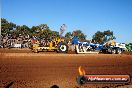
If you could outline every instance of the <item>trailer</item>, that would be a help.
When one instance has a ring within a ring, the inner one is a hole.
[[[84,53],[91,54],[98,54],[99,52],[100,51],[96,49],[97,47],[97,45],[92,43],[84,42],[79,42],[78,40],[78,45],[75,46],[75,49],[76,53],[81,54],[86,54]]]
[[[106,42],[108,43],[103,44],[101,48],[100,46],[100,51],[103,53],[118,54],[120,54],[127,50],[125,46],[126,45],[122,43],[118,43],[114,42],[114,44],[110,43]]]
[[[120,54],[125,51],[128,49],[124,46],[126,45],[122,43],[118,43],[114,42],[113,44],[109,42],[112,42],[110,41],[103,44],[99,44],[88,42],[81,42],[79,40],[77,45],[75,45],[75,49],[76,53],[81,54],[83,53],[84,55],[85,53],[92,54],[104,53],[111,54]]]

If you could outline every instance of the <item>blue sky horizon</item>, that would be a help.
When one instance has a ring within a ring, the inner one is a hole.
[[[78,29],[83,30],[81,31],[87,35],[87,39],[92,39],[92,36],[95,32],[100,31],[110,30],[113,31],[117,42],[126,43],[132,42],[132,0],[2,0],[1,3],[1,17],[6,19],[10,22],[16,23],[18,25],[26,25],[30,27],[35,26],[42,24],[48,24],[48,25],[52,30],[59,31],[60,27],[62,24],[66,24],[67,26],[65,33],[70,31],[71,32]]]

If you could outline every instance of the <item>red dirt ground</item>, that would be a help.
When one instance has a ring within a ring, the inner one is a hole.
[[[10,88],[49,88],[53,85],[57,85],[61,88],[113,88],[117,87],[124,88],[132,88],[132,83],[124,84],[86,84],[81,86],[77,84],[76,79],[76,78],[79,74],[78,71],[78,67],[81,66],[84,68],[87,74],[128,74],[132,77],[132,55],[124,55],[126,54],[121,55],[101,54],[58,54],[53,52],[47,53],[39,53],[33,54],[30,50],[26,49],[18,50],[20,49],[0,49],[0,88],[3,88],[11,82],[12,82],[12,84]]]

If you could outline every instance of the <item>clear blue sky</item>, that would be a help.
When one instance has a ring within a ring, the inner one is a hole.
[[[37,26],[37,25],[45,23],[49,25],[50,28],[54,30],[59,31],[61,25],[64,23],[68,26],[65,32],[71,31],[78,29],[82,30],[87,36],[87,39],[91,39],[93,34],[97,31],[102,31],[107,30],[109,29],[113,31],[117,39],[115,40],[118,42],[123,42],[127,43],[132,42],[132,0],[2,0],[2,12],[1,17],[6,19],[11,22],[13,22],[19,25],[23,25],[24,24],[30,27],[34,26],[33,25]]]

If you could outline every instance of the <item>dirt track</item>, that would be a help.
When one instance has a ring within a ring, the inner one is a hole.
[[[129,83],[129,85],[121,84],[87,84],[82,86],[78,85],[76,81],[76,77],[79,75],[78,71],[78,67],[81,66],[84,68],[87,74],[128,74],[132,77],[132,55],[121,55],[101,54],[54,54],[56,53],[50,54],[44,53],[34,54],[27,50],[22,51],[16,50],[14,52],[9,50],[2,50],[4,49],[0,50],[1,54],[0,61],[0,88],[4,88],[5,86],[11,82],[12,82],[11,88],[49,88],[53,85],[57,85],[61,88],[102,88],[102,87],[106,88],[111,87],[132,88],[132,83]]]

